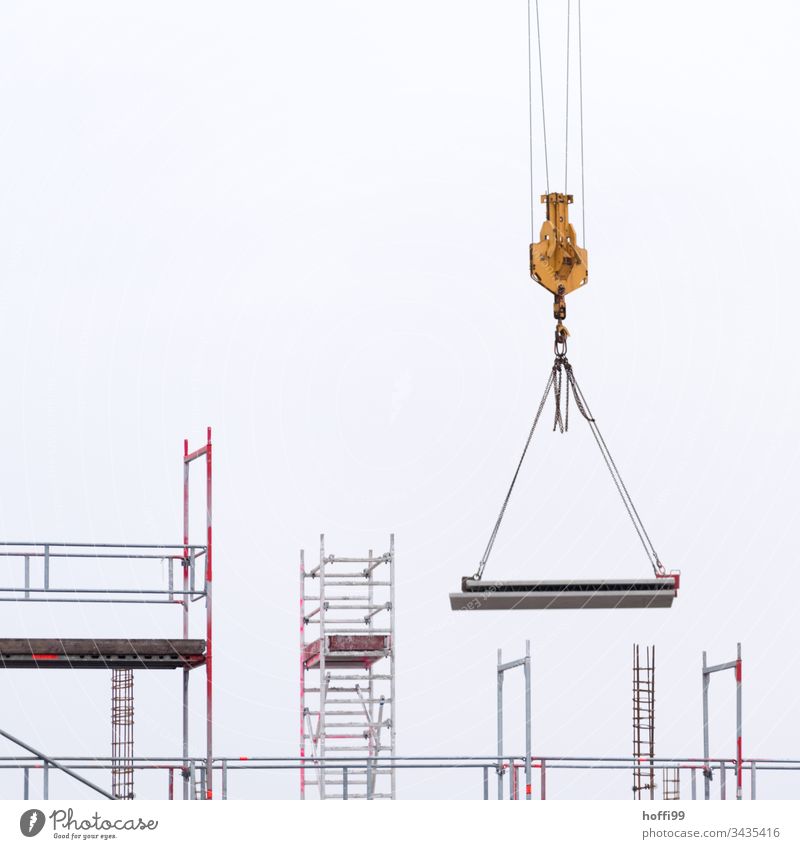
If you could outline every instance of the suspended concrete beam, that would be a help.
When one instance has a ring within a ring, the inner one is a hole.
[[[455,611],[500,610],[542,610],[631,608],[670,608],[677,594],[678,581],[674,575],[661,578],[641,579],[559,580],[536,580],[482,581],[471,578],[463,578],[461,592],[450,594],[451,609]]]

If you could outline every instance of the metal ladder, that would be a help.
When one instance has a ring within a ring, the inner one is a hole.
[[[680,767],[665,767],[662,771],[662,780],[663,800],[680,800]]]
[[[655,798],[654,740],[655,732],[655,647],[646,647],[643,663],[638,643],[633,649],[633,748],[634,768],[633,799]]]

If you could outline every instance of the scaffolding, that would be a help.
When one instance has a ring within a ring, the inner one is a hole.
[[[680,800],[680,767],[664,767],[662,770],[662,788],[663,800],[668,801]]]
[[[306,571],[304,550],[300,552],[300,758],[309,758],[300,770],[300,798],[305,800],[307,787],[316,786],[319,799],[340,798],[395,799],[396,792],[394,760],[396,739],[395,691],[394,535],[390,536],[389,551],[376,556],[371,549],[365,557],[340,557],[326,554],[324,535],[320,536],[319,564]],[[353,757],[362,760],[364,766],[347,770],[327,768],[326,757]]]
[[[709,755],[709,688],[712,674],[722,671],[730,670],[734,671],[736,686],[736,753],[734,763],[734,767],[736,778],[736,799],[740,801],[743,797],[742,785],[743,781],[742,717],[742,660],[741,643],[737,643],[737,655],[735,660],[712,666],[707,666],[707,652],[702,652],[703,700],[703,731],[704,757],[706,764],[706,768],[704,772],[704,796],[706,800],[710,799],[711,771],[708,767]],[[725,799],[725,774],[724,769],[721,773],[721,798]]]
[[[654,743],[655,731],[655,646],[645,648],[644,663],[641,656],[640,647],[637,643],[633,649],[633,746],[634,770],[633,799],[655,798],[655,769],[654,765],[655,751]],[[647,797],[643,796],[643,792],[648,793]]]
[[[511,661],[503,662],[501,648],[497,652],[497,789],[497,799],[503,799],[503,777],[506,766],[503,755],[504,741],[504,729],[503,694],[505,673],[514,668],[522,667],[524,676],[525,740],[525,754],[523,767],[525,776],[525,800],[532,800],[532,762],[531,758],[532,738],[531,665],[530,641],[526,640],[524,657]],[[512,760],[509,764],[510,776],[509,799],[519,799],[519,764]],[[544,796],[544,784],[542,784],[542,793]]]
[[[575,771],[596,776],[609,769],[621,776],[639,772],[642,792],[654,788],[653,773],[660,771],[663,799],[698,798],[698,781],[703,778],[719,787],[719,798],[724,801],[732,774],[737,782],[737,796],[741,797],[743,778],[749,774],[749,799],[757,799],[757,774],[787,781],[790,794],[800,772],[800,758],[743,758],[740,745],[741,723],[737,732],[737,752],[733,755],[711,757],[707,744],[699,757],[649,757],[652,749],[643,736],[640,756],[567,756],[530,750],[532,725],[530,649],[527,643],[524,657],[509,662],[497,655],[497,714],[498,748],[496,753],[448,756],[396,756],[393,743],[355,751],[331,746],[324,756],[319,751],[328,741],[342,740],[337,734],[301,736],[301,756],[260,755],[240,752],[214,756],[213,767],[219,788],[216,798],[229,799],[230,782],[251,782],[244,798],[267,798],[255,782],[269,774],[275,779],[300,776],[302,794],[322,771],[330,780],[320,786],[320,795],[331,798],[381,797],[377,777],[403,769],[412,794],[420,787],[427,791],[438,781],[450,787],[453,774],[469,775],[477,798],[489,799],[492,773],[499,777],[497,798],[533,798],[529,769],[539,771],[540,799],[547,799],[548,772],[557,792],[562,778],[569,793],[573,792]],[[50,775],[68,776],[104,798],[115,798],[108,790],[86,777],[99,773],[98,782],[118,768],[129,768],[134,775],[162,776],[166,799],[175,799],[175,777],[183,775],[202,776],[208,764],[200,752],[188,762],[178,754],[122,757],[52,756],[0,728],[0,737],[23,749],[26,754],[0,755],[0,775],[7,770],[18,772],[23,800],[34,799],[32,777],[41,778],[41,799],[50,799]],[[85,668],[108,668],[109,659],[129,665],[124,668],[180,668],[182,664],[202,664],[203,655],[177,653],[197,650],[198,641],[140,640],[59,641],[32,640],[9,646],[10,640],[0,640],[0,668],[69,668],[70,663]],[[525,675],[525,751],[506,751],[503,728],[504,707],[503,677],[519,666]],[[301,639],[304,662],[318,676],[318,662],[327,661],[330,670],[347,657],[337,640],[320,654],[320,645]],[[702,665],[705,684],[716,671],[733,670],[737,684],[741,684],[741,647],[735,660],[715,666]],[[327,715],[331,726],[337,715],[331,710],[314,711],[313,705],[301,700],[302,735],[309,715],[316,724]],[[363,645],[351,650],[361,658],[360,665],[380,662],[378,669],[388,666],[389,653],[371,655]],[[651,650],[640,657],[640,681],[654,678],[655,656]],[[370,569],[381,558],[349,559]],[[348,636],[343,627],[329,628],[327,637]],[[80,654],[88,641],[95,644],[97,655]],[[364,740],[374,737],[375,723],[366,723]],[[376,698],[387,685],[378,680],[373,689]],[[704,698],[704,729],[708,728],[708,705]],[[390,698],[383,703],[392,708],[395,688],[389,687]],[[338,581],[329,568],[327,588]],[[393,637],[393,631],[381,632],[376,625],[375,633]],[[317,619],[318,611],[311,611],[308,620]],[[509,775],[507,794],[502,775]],[[303,594],[303,603],[317,600]],[[303,618],[301,628],[314,624]],[[326,689],[333,699],[334,683]],[[301,677],[301,688],[306,684],[306,674]],[[311,577],[303,568],[304,582]],[[331,593],[326,601],[336,602]],[[118,797],[124,794],[114,785]]]
[[[37,670],[58,669],[112,671],[112,746],[111,769],[112,798],[133,798],[133,670],[182,670],[182,760],[183,798],[212,798],[213,769],[212,732],[212,499],[211,431],[208,427],[206,444],[192,453],[184,440],[183,461],[183,540],[179,545],[40,542],[0,543],[1,582],[0,602],[159,605],[181,608],[182,636],[174,639],[106,638],[0,638],[0,668]],[[206,752],[200,766],[189,755],[189,672],[202,667],[206,670]],[[193,460],[205,458],[206,540],[204,545],[189,544],[189,469]],[[190,638],[190,614],[195,602],[205,602],[205,639]],[[5,736],[34,753],[39,751],[4,732]],[[56,760],[46,760],[57,769],[67,772]],[[160,579],[153,567],[160,567]],[[97,579],[86,579],[87,572]]]
[[[134,724],[133,669],[122,668],[112,670],[112,703],[111,711],[112,733],[112,771],[112,795],[118,799],[134,799],[133,758],[133,728]]]

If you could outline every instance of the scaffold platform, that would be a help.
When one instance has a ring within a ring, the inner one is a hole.
[[[203,665],[206,660],[206,641],[196,639],[34,639],[0,638],[0,668],[13,669],[150,669],[191,669]]]
[[[390,645],[389,634],[359,635],[326,635],[327,646],[325,664],[329,668],[369,668],[377,661],[388,656]],[[317,639],[304,648],[304,661],[306,670],[319,667],[321,660],[321,640]]]

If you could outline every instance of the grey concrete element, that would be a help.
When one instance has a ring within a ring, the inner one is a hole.
[[[671,607],[676,595],[675,580],[668,577],[661,579],[622,579],[608,580],[478,581],[466,578],[462,582],[462,591],[450,594],[451,609],[455,611],[497,610],[596,609],[621,608],[662,608]]]

